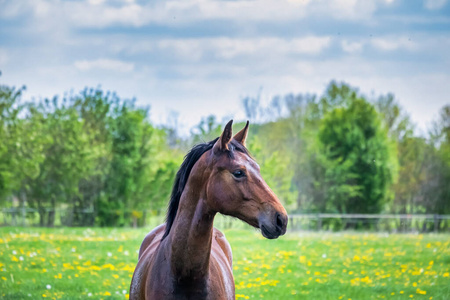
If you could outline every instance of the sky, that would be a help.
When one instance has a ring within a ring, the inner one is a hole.
[[[366,95],[376,95],[392,93],[423,132],[438,115],[439,109],[450,102],[450,0],[245,0],[212,1],[206,0],[161,0],[145,1],[123,0],[0,0],[0,84],[27,86],[26,99],[50,97],[72,91],[76,93],[87,87],[100,87],[105,90],[115,91],[121,98],[136,98],[137,105],[150,106],[150,119],[157,124],[172,122],[174,115],[185,134],[206,115],[215,114],[221,122],[227,119],[245,120],[242,98],[255,97],[259,94],[262,102],[269,102],[274,96],[292,93],[309,93],[322,94],[331,80],[343,81],[357,88]]]

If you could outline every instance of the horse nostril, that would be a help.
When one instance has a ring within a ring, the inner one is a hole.
[[[278,213],[276,213],[276,224],[278,228],[282,228],[283,226],[283,221],[280,214]]]

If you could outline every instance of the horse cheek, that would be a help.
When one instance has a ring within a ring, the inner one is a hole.
[[[215,180],[208,183],[207,190],[207,197],[208,205],[214,210],[218,212],[225,213],[229,208],[227,204],[229,203],[229,184],[224,176],[220,176]]]

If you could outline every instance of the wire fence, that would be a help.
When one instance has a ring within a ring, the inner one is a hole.
[[[408,233],[413,232],[423,233],[428,232],[450,232],[450,215],[426,214],[341,214],[319,213],[317,214],[293,214],[289,215],[288,231],[294,232],[299,231],[341,231],[350,230],[363,231]],[[2,208],[0,212],[0,226],[21,226],[25,227],[40,226],[58,227],[65,226],[95,226],[96,214],[94,210],[50,209],[40,210],[28,208]],[[165,216],[160,211],[148,210],[138,210],[122,211],[112,210],[106,213],[113,215],[120,214],[123,219],[122,226],[137,227],[154,227],[164,222]],[[247,224],[235,218],[218,215],[215,220],[215,226],[220,229],[241,229],[250,228]]]
[[[333,231],[352,230],[371,231],[394,232],[450,232],[450,215],[426,214],[335,214],[321,213],[319,214],[295,214],[289,216],[289,230],[295,231],[304,230],[314,230],[318,231],[322,230]]]

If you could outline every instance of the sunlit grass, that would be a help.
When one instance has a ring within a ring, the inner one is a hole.
[[[400,235],[348,233],[323,234],[317,233],[289,234],[277,240],[266,240],[256,232],[243,230],[226,230],[226,235],[233,248],[235,278],[237,299],[446,299],[450,299],[450,235]],[[131,278],[137,259],[137,251],[147,230],[66,228],[60,229],[20,228],[0,228],[0,295],[2,299],[35,299],[39,298],[60,299],[126,299]]]

